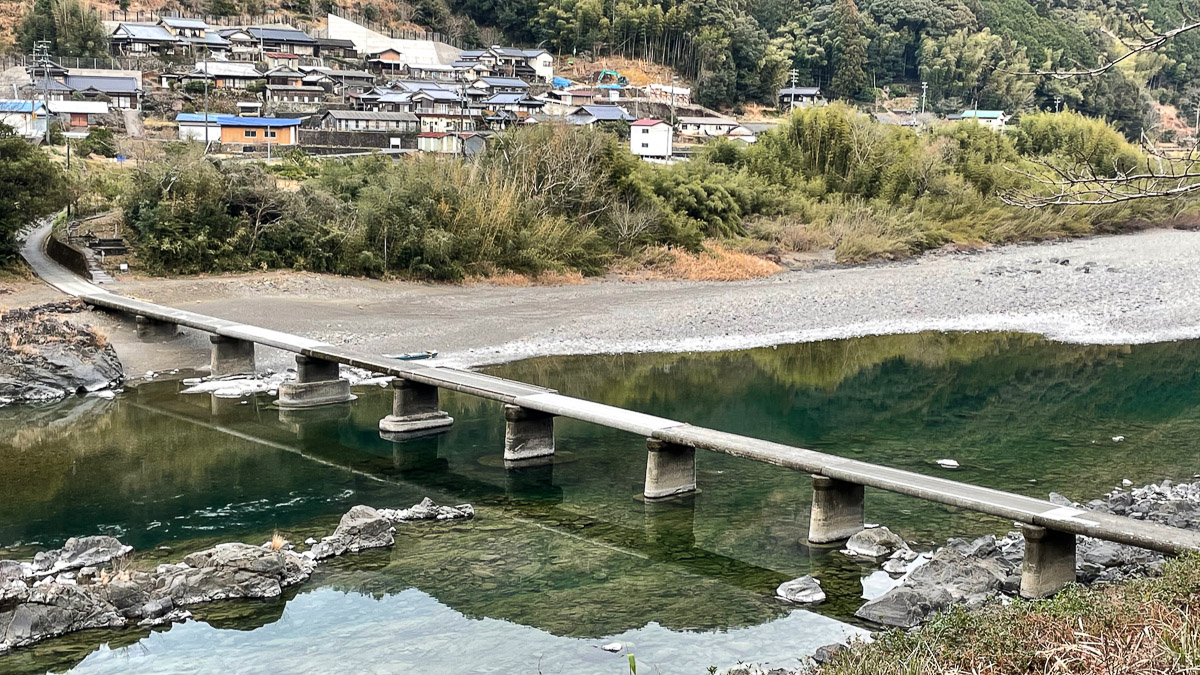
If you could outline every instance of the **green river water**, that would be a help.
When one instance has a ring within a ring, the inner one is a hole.
[[[284,419],[266,397],[241,401],[179,394],[179,382],[157,381],[131,387],[112,400],[90,397],[44,406],[0,408],[0,557],[27,558],[74,535],[109,533],[136,547],[143,564],[177,560],[188,552],[233,539],[260,544],[278,530],[295,542],[329,533],[349,506],[405,507],[428,495],[439,503],[476,505],[475,520],[401,526],[395,548],[336,559],[280,600],[230,602],[192,608],[197,620],[167,628],[83,632],[0,657],[0,673],[53,672],[104,673],[286,672],[293,673],[623,673],[627,660],[597,647],[622,641],[644,672],[701,673],[751,660],[790,666],[819,646],[861,630],[851,616],[863,599],[887,589],[886,576],[830,550],[805,547],[810,489],[807,475],[705,452],[697,454],[700,494],[676,503],[649,506],[638,499],[646,463],[643,440],[569,419],[556,423],[558,458],[553,466],[507,472],[502,466],[503,420],[499,404],[443,393],[443,406],[457,421],[447,434],[399,443],[382,441],[375,424],[390,409],[390,389],[363,388],[353,405]],[[1200,470],[1200,344],[1186,342],[1133,346],[1065,346],[1030,335],[931,333],[820,342],[738,352],[542,358],[495,367],[490,372],[656,415],[1044,498],[1052,489],[1080,501],[1098,496],[1126,477],[1137,483],[1189,479]],[[1006,532],[1009,523],[868,489],[868,521],[883,523],[923,548],[956,536]],[[821,579],[830,599],[810,610],[772,599],[779,582],[810,573]],[[938,468],[941,457],[961,462],[957,472]]]

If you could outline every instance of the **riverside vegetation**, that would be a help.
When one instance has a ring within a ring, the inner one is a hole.
[[[1140,153],[1109,125],[1070,113],[1027,115],[1013,134],[1000,135],[971,122],[950,124],[926,133],[881,124],[847,107],[835,105],[802,111],[749,147],[717,141],[692,161],[667,167],[639,162],[611,132],[552,124],[514,130],[498,136],[481,156],[468,160],[423,155],[395,161],[380,157],[318,162],[296,152],[281,166],[211,161],[186,144],[169,147],[163,160],[144,164],[115,185],[108,176],[103,190],[117,199],[140,264],[151,273],[186,274],[284,268],[376,277],[452,280],[514,272],[533,276],[550,272],[602,273],[615,265],[654,268],[684,254],[725,248],[766,257],[831,248],[840,263],[902,258],[949,243],[1005,242],[1087,234],[1176,221],[1185,212],[1181,205],[1150,200],[1114,207],[1025,210],[1004,205],[995,194],[1001,190],[1028,186],[1032,158],[1064,161],[1085,152],[1097,172],[1108,176],[1137,164]],[[280,177],[299,181],[297,190],[280,190]]]

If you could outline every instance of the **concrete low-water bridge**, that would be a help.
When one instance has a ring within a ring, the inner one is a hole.
[[[297,380],[280,385],[278,405],[282,408],[307,408],[353,401],[349,382],[339,377],[341,364],[395,377],[393,412],[380,421],[380,433],[391,439],[445,430],[454,420],[438,407],[439,390],[446,389],[503,403],[506,422],[504,457],[506,466],[515,467],[554,461],[554,417],[566,417],[629,432],[648,439],[644,495],[647,500],[669,499],[697,491],[695,456],[697,448],[763,462],[811,474],[813,488],[808,543],[821,545],[841,541],[864,529],[864,488],[871,487],[1019,522],[1026,543],[1019,593],[1028,599],[1048,596],[1075,580],[1077,534],[1172,554],[1200,550],[1200,532],[1078,508],[1057,505],[1047,501],[721,431],[560,394],[553,390],[461,369],[368,354],[295,335],[141,301],[114,294],[73,274],[46,256],[43,245],[51,227],[46,223],[30,233],[21,253],[45,283],[92,306],[135,316],[139,338],[170,337],[181,327],[209,333],[211,344],[210,376],[216,377],[255,372],[255,344],[296,353]]]

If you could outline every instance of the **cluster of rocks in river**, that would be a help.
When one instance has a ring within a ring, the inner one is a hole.
[[[882,561],[882,569],[900,581],[894,588],[862,605],[855,613],[860,618],[890,627],[910,628],[955,605],[977,606],[994,599],[1007,599],[1019,593],[1025,543],[1021,533],[1013,531],[999,538],[989,534],[971,541],[954,538],[934,552],[918,554],[901,538],[884,526],[861,531],[849,539],[843,552],[856,558]],[[1081,505],[1052,492],[1051,503],[1153,521],[1181,528],[1200,528],[1200,482],[1176,484],[1169,481],[1133,489],[1129,481],[1102,497]],[[1076,579],[1085,584],[1114,582],[1133,577],[1160,574],[1165,558],[1161,553],[1087,537],[1077,537]],[[776,592],[782,598],[799,604],[823,601],[818,582],[809,576],[783,583]]]
[[[93,392],[117,386],[125,379],[122,366],[113,347],[94,331],[61,319],[53,315],[82,311],[82,303],[72,301],[11,310],[0,315],[0,405],[18,402],[33,402],[53,400],[78,393]]]
[[[0,653],[71,632],[92,628],[153,625],[185,620],[191,616],[186,607],[211,601],[239,598],[270,598],[279,596],[284,589],[307,580],[322,559],[346,553],[393,545],[395,524],[418,520],[444,520],[474,517],[472,506],[441,507],[427,498],[410,509],[390,510],[357,505],[344,515],[334,533],[300,554],[284,541],[257,546],[243,543],[225,543],[185,556],[180,563],[158,565],[154,571],[134,569],[126,560],[132,549],[111,536],[91,536],[68,539],[62,548],[38,553],[31,563],[0,559]]]
[[[863,560],[882,561],[882,570],[900,581],[894,588],[862,605],[855,616],[874,623],[896,628],[911,628],[956,605],[972,607],[996,600],[1004,602],[1018,594],[1025,539],[1016,530],[998,538],[990,534],[971,541],[957,538],[948,539],[945,546],[931,553],[917,553],[900,537],[883,526],[860,531],[848,540],[843,553]],[[1169,480],[1136,488],[1128,480],[1102,497],[1081,505],[1053,492],[1048,498],[1052,503],[1155,522],[1186,529],[1200,529],[1200,482],[1176,484]],[[1077,537],[1076,580],[1085,584],[1114,582],[1136,577],[1160,575],[1166,558],[1161,553],[1086,537]],[[775,592],[780,599],[799,604],[812,604],[825,600],[819,581],[807,575],[781,584]],[[726,675],[789,675],[810,670],[766,669],[756,666],[744,666],[728,671]],[[823,646],[812,659],[821,664],[846,645]]]

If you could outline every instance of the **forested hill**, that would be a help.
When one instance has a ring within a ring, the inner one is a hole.
[[[1009,110],[1053,107],[1055,95],[1066,105],[1085,113],[1111,119],[1128,132],[1141,130],[1151,100],[1192,108],[1200,99],[1200,35],[1182,38],[1158,56],[1143,58],[1105,76],[1075,83],[1041,82],[1014,74],[1039,68],[1090,65],[1119,49],[1114,35],[1132,35],[1134,17],[1125,9],[1128,0],[415,0],[417,20],[437,22],[439,17],[469,18],[477,27],[497,27],[508,41],[543,45],[557,53],[617,54],[667,63],[695,82],[702,104],[728,106],[750,101],[770,101],[776,89],[789,81],[789,70],[797,69],[799,85],[816,84],[835,97],[872,101],[883,86],[892,94],[919,93],[921,81],[929,81],[929,106],[941,112],[976,106]],[[1177,26],[1181,21],[1177,0],[1146,0],[1146,18],[1160,26]]]

